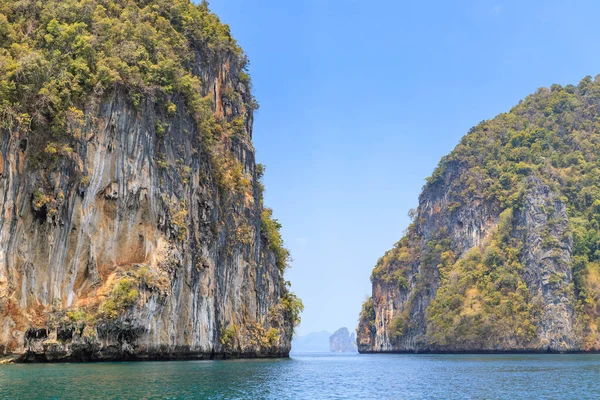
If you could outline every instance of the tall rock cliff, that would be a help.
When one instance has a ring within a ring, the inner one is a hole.
[[[247,61],[226,27],[208,10],[206,3],[196,6],[188,0],[154,1],[70,0],[66,1],[3,1],[0,10],[0,357],[23,361],[198,358],[226,356],[287,356],[301,304],[287,289],[283,276],[288,256],[270,211],[262,206],[261,166],[256,164],[251,139],[255,103],[245,68]]]
[[[421,192],[418,208],[411,213],[413,220],[404,237],[378,261],[371,278],[374,293],[363,305],[357,339],[360,352],[421,352],[600,351],[598,327],[600,305],[600,80],[587,77],[577,85],[559,86],[539,90],[508,112],[474,127],[461,141],[451,154],[443,158]]]

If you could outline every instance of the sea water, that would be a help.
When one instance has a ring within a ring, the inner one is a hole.
[[[255,360],[63,364],[0,365],[0,399],[92,399],[99,398],[122,399],[546,399],[600,399],[600,355],[393,355],[295,354],[289,359]]]

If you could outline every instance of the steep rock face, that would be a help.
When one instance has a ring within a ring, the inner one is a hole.
[[[524,270],[523,275],[531,294],[540,298],[543,309],[538,333],[541,347],[546,346],[551,349],[566,350],[576,348],[574,331],[573,290],[569,285],[572,281],[571,273],[573,241],[569,231],[568,219],[565,206],[556,195],[538,179],[532,178],[527,183],[523,206],[516,217],[517,227],[527,227],[522,230]],[[548,235],[554,240],[549,243],[543,237],[547,230]]]
[[[83,104],[84,121],[67,146],[57,151],[40,132],[5,112],[0,140],[0,353],[9,360],[34,361],[200,358],[230,355],[247,356],[284,356],[288,355],[295,317],[289,313],[291,299],[283,280],[283,268],[271,236],[279,234],[264,229],[272,220],[262,204],[261,170],[256,166],[251,139],[253,100],[238,55],[228,49],[211,53],[201,46],[194,48],[193,74],[202,80],[201,95],[210,106],[201,117],[190,112],[189,98],[177,93],[144,96],[140,101],[118,85],[90,98]],[[210,140],[202,133],[204,120],[212,123]],[[235,132],[227,130],[236,123]]]
[[[597,327],[598,307],[598,223],[600,196],[597,117],[599,110],[596,92],[600,82],[587,77],[579,85],[541,89],[507,113],[474,127],[450,155],[444,157],[424,188],[406,235],[378,261],[372,275],[373,292],[363,305],[358,332],[358,349],[362,352],[466,352],[545,351],[595,351],[600,349]]]

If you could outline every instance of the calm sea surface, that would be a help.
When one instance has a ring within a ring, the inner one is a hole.
[[[288,360],[251,360],[78,364],[34,365],[0,365],[0,399],[86,399],[101,398],[124,399],[400,399],[516,399],[529,398],[568,399],[600,399],[600,355],[359,355],[297,354]]]

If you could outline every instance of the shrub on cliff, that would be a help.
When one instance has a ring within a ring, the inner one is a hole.
[[[292,326],[295,327],[300,324],[301,320],[301,314],[304,309],[304,306],[300,298],[299,298],[293,293],[288,292],[284,296],[281,303],[286,317]]]
[[[122,315],[124,311],[134,305],[139,296],[139,292],[136,288],[137,282],[130,278],[121,278],[115,285],[107,297],[106,301],[101,306],[99,312],[100,316],[110,319],[114,319]]]
[[[280,271],[282,272],[287,268],[290,255],[288,250],[284,246],[280,230],[282,226],[278,221],[272,217],[272,210],[267,208],[263,210],[261,217],[261,234],[266,243],[268,248],[274,253],[276,264]]]
[[[360,319],[366,323],[369,330],[374,329],[375,325],[375,321],[376,317],[375,312],[373,305],[373,301],[372,297],[368,297],[362,304],[362,308],[360,314]]]

